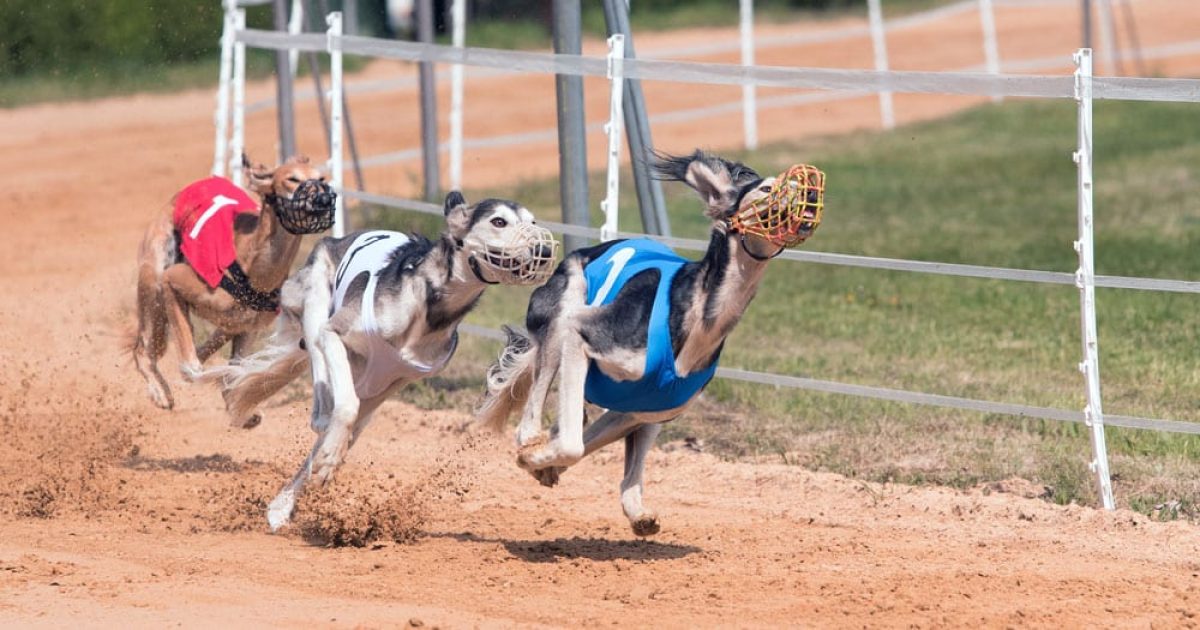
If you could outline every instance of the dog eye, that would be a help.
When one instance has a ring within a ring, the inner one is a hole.
[[[497,228],[503,228],[507,226],[507,222],[504,218],[496,217],[491,220],[492,225]]]
[[[298,177],[294,176],[290,176],[287,178],[289,182],[298,183],[301,181]]]
[[[762,192],[767,193],[771,192],[772,187],[769,185],[764,185],[759,188],[759,191]]]

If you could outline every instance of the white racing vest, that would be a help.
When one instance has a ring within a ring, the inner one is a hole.
[[[411,241],[406,234],[390,231],[367,231],[354,240],[339,264],[335,275],[331,317],[341,308],[348,288],[358,276],[364,273],[370,274],[362,296],[360,312],[360,328],[367,340],[366,366],[362,373],[354,375],[355,391],[361,401],[381,395],[398,380],[417,380],[440,371],[454,354],[458,335],[453,336],[448,353],[432,364],[425,364],[412,357],[406,349],[397,349],[382,336],[375,315],[375,294],[379,272],[387,266],[393,252]]]

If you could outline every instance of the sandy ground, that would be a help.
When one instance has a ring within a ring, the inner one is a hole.
[[[1041,490],[1018,480],[968,492],[868,484],[784,466],[725,462],[681,447],[656,450],[648,463],[648,501],[662,516],[665,531],[648,541],[631,536],[618,504],[619,450],[607,449],[567,473],[561,486],[546,490],[515,468],[508,439],[469,438],[454,430],[464,416],[387,404],[332,488],[347,497],[318,496],[304,505],[309,515],[337,508],[367,524],[382,523],[412,540],[330,549],[295,532],[269,536],[261,515],[265,503],[308,450],[307,401],[300,390],[275,402],[262,426],[252,431],[228,430],[215,390],[176,384],[177,410],[167,413],[153,408],[119,343],[133,304],[133,257],[145,222],[177,188],[206,172],[211,158],[211,95],[208,91],[27,108],[0,113],[0,228],[9,240],[0,257],[0,428],[0,626],[397,626],[581,626],[651,624],[665,626],[1194,626],[1200,607],[1200,532],[1185,523],[1155,523],[1132,513],[1052,506],[1034,498]],[[473,81],[468,92],[467,136],[478,137],[544,129],[554,121],[550,78],[508,77]],[[976,17],[968,13],[933,27],[894,36],[894,67],[957,67],[979,63]],[[1005,56],[1035,57],[1070,52],[1077,24],[1069,8],[1003,10],[999,20]],[[354,112],[367,155],[416,145],[415,99],[403,93],[356,96]],[[765,139],[876,126],[874,98],[764,113]],[[467,173],[475,187],[552,174],[558,160],[552,143],[469,154]],[[1189,39],[1199,11],[1190,0],[1135,3],[1146,46]],[[654,127],[658,145],[669,150],[737,145],[741,131],[737,115]],[[859,42],[759,52],[762,63],[865,67],[871,60]],[[650,109],[656,113],[737,99],[737,91],[647,85]],[[900,121],[941,115],[971,100],[916,97],[897,99]],[[404,193],[414,187],[410,163],[368,172],[372,189]],[[643,49],[734,38],[728,29],[640,38]],[[268,113],[251,120],[251,152],[272,154]],[[1200,73],[1200,58],[1155,61],[1156,71],[1183,76]],[[604,85],[589,83],[589,113],[594,121],[604,116]],[[322,142],[312,124],[302,134],[302,147],[318,153]],[[406,70],[380,63],[367,76],[384,77]],[[252,100],[270,92],[260,84],[250,88]]]

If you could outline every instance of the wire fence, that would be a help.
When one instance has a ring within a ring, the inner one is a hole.
[[[717,376],[756,383],[892,401],[1087,424],[1091,430],[1095,469],[1103,506],[1113,508],[1103,429],[1105,425],[1200,435],[1200,424],[1175,420],[1104,414],[1101,405],[1094,293],[1096,287],[1200,293],[1200,282],[1180,280],[1095,275],[1092,251],[1092,145],[1091,106],[1094,99],[1200,103],[1200,79],[1092,77],[1090,50],[1084,49],[1075,54],[1077,69],[1074,76],[1004,75],[970,72],[930,72],[771,67],[649,59],[622,59],[623,79],[798,88],[864,94],[885,92],[1072,99],[1078,104],[1078,147],[1073,156],[1078,166],[1079,238],[1074,244],[1081,265],[1075,273],[1042,271],[798,251],[785,251],[782,260],[922,273],[1076,286],[1080,290],[1082,363],[1087,404],[1081,411],[981,400],[727,368],[720,369]],[[609,77],[611,59],[559,54],[446,46],[331,34],[292,35],[258,30],[239,30],[233,39],[241,45],[278,50],[295,49],[526,72]],[[434,204],[345,189],[339,172],[332,175],[342,197],[388,207],[439,215],[443,210]],[[543,222],[548,228],[565,235],[598,238],[602,232],[592,227]],[[674,247],[703,251],[708,245],[704,241],[648,235]],[[462,331],[501,340],[501,331],[466,325]],[[342,86],[336,81],[330,98],[340,99]],[[618,237],[647,235],[621,232]]]

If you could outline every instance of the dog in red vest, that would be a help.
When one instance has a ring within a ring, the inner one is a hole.
[[[335,194],[307,157],[297,155],[274,169],[246,163],[250,191],[262,197],[261,205],[233,182],[216,176],[194,182],[180,191],[146,230],[138,255],[137,332],[128,345],[140,373],[145,378],[151,400],[160,408],[171,409],[174,403],[172,393],[156,364],[166,350],[168,325],[175,339],[185,380],[194,380],[201,374],[203,362],[231,340],[234,359],[244,355],[257,333],[269,327],[278,312],[279,291],[299,251],[302,235],[326,230],[332,223]],[[196,346],[190,317],[192,313],[214,324],[215,330],[203,345]]]

